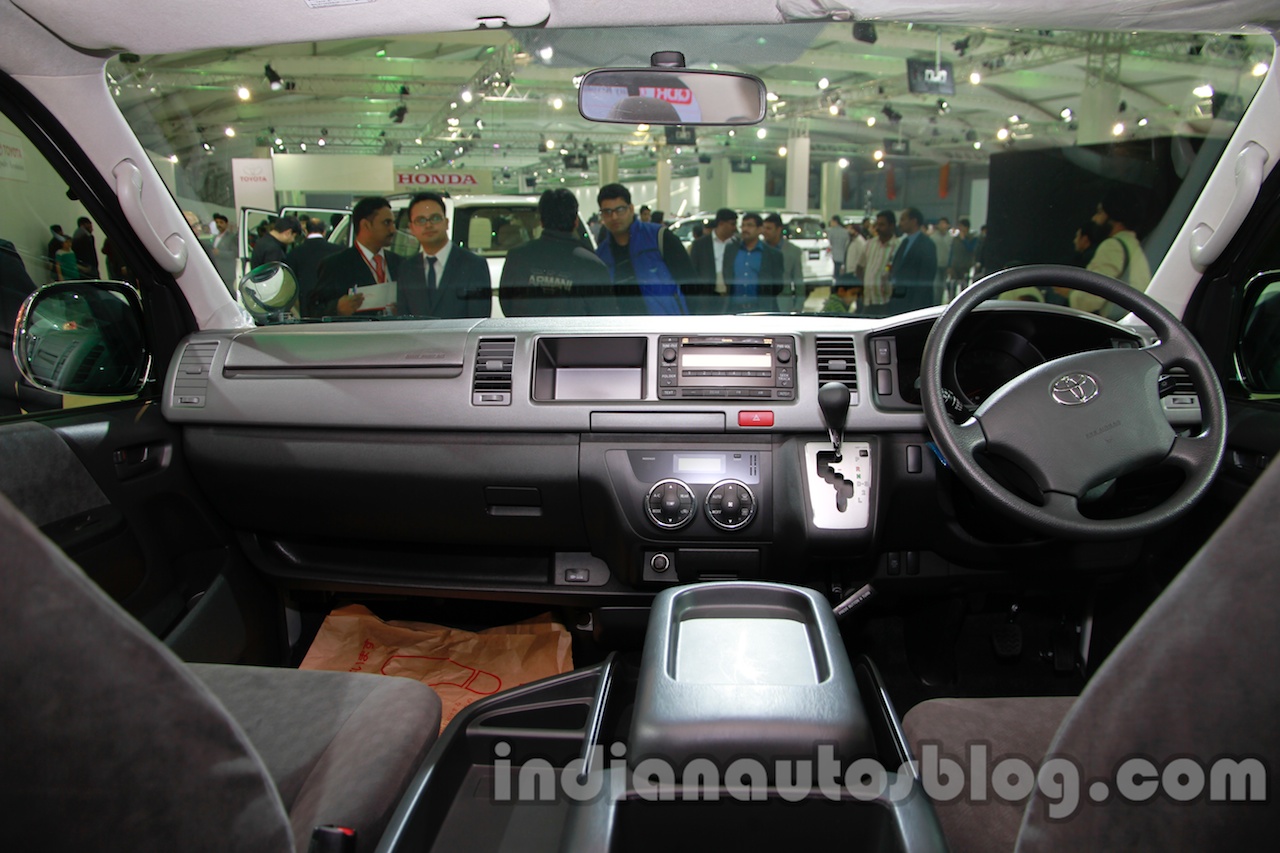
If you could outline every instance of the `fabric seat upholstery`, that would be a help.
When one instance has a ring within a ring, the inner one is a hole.
[[[100,590],[0,494],[0,618],[4,639],[0,653],[0,748],[5,776],[6,848],[18,850],[173,851],[305,851],[313,823],[352,824],[360,833],[360,849],[370,850],[438,731],[441,704],[433,691],[418,682],[367,675],[216,666],[188,667]]]
[[[1217,759],[1259,760],[1267,774],[1280,764],[1280,731],[1273,719],[1280,702],[1280,619],[1275,615],[1280,596],[1280,523],[1280,465],[1272,464],[1223,524],[1127,634],[1062,718],[1060,708],[1044,705],[1045,700],[946,700],[946,704],[926,703],[908,713],[911,742],[945,741],[944,752],[961,754],[966,739],[990,742],[992,755],[1018,751],[1019,733],[1062,719],[1047,749],[1025,753],[1034,760],[1057,756],[1074,762],[1082,781],[1079,809],[1067,819],[1050,819],[1046,797],[1034,792],[1023,814],[1015,848],[1010,845],[1004,816],[968,809],[967,819],[945,821],[946,808],[937,809],[951,850],[1009,850],[1043,852],[1113,849],[1178,851],[1269,849],[1280,832],[1280,813],[1270,801],[1256,802],[1207,802],[1209,769]],[[1205,770],[1206,793],[1190,802],[1179,802],[1162,792],[1140,803],[1116,795],[1114,775],[1122,762],[1133,756],[1147,757],[1159,772],[1173,759],[1191,758]],[[1094,781],[1108,782],[1111,796],[1094,803],[1088,791]],[[1042,735],[1022,739],[1027,750]]]

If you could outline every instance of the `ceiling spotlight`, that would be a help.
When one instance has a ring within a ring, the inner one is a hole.
[[[207,151],[213,151],[213,146],[207,141],[202,143],[203,149]]]
[[[421,137],[416,137],[414,141],[416,145],[422,145],[423,141]]]
[[[264,75],[268,82],[271,90],[277,91],[283,88],[283,81],[280,75],[274,70],[270,64],[264,66]]]
[[[278,146],[283,145],[283,140],[282,138],[277,136],[274,140],[274,144]]]
[[[326,139],[322,136],[318,138],[317,143],[318,146],[323,147],[326,145]]]
[[[481,118],[477,118],[474,123],[475,127],[480,130],[483,130],[485,126],[483,121]]]
[[[972,143],[974,150],[981,150],[982,146],[982,141],[975,141]]]
[[[460,95],[461,100],[465,103],[471,103],[474,97],[472,93],[469,89],[464,89]]]
[[[972,85],[979,85],[982,79],[980,73],[975,70],[969,75],[969,80]]]
[[[937,109],[940,116],[949,112],[950,108],[949,102],[944,99],[939,98],[936,103]]]
[[[544,63],[550,63],[554,56],[554,48],[548,45],[538,50],[537,54]]]
[[[843,157],[838,160],[838,164],[841,169],[846,169],[849,165],[849,160]]]
[[[556,144],[554,140],[549,139],[545,141],[545,148],[549,151],[554,149]]]
[[[1021,121],[1021,117],[1016,114],[1009,116],[1009,122],[1012,124],[1017,124]]]
[[[447,120],[447,124],[451,127],[456,127],[460,125],[460,120],[456,117],[449,117]]]
[[[1069,108],[1065,108],[1060,111],[1060,117],[1065,121],[1070,121],[1073,117],[1073,111]]]
[[[885,164],[883,160],[881,160],[876,163],[877,167],[878,168],[883,169]]]
[[[307,149],[307,146],[305,142],[301,142],[299,145],[300,150],[304,153]]]
[[[826,77],[821,77],[817,82],[817,89],[825,91],[829,87],[830,83],[829,79]]]
[[[224,130],[224,134],[229,138],[233,138],[236,136],[236,132],[234,128],[228,125]]]
[[[1001,141],[1005,141],[1009,138],[1010,134],[1009,130],[1003,127],[998,130],[996,134],[996,138]]]
[[[1145,127],[1149,124],[1149,120],[1144,117],[1139,119],[1137,123],[1139,127]]]
[[[1123,135],[1125,131],[1125,126],[1123,122],[1117,122],[1112,129],[1112,135],[1117,137]]]
[[[778,149],[778,155],[785,158],[788,152],[787,148],[784,146],[780,146]]]
[[[770,91],[766,93],[766,100],[771,103],[778,101],[779,97],[775,92]]]
[[[875,116],[869,116],[866,120],[866,125],[869,127],[874,127],[877,120]]]
[[[1214,88],[1210,85],[1206,84],[1197,87],[1193,89],[1193,93],[1197,98],[1206,99],[1212,98],[1215,93]]]
[[[251,93],[248,88],[244,86],[240,86],[237,91],[237,94],[240,99],[246,101],[251,98]]]
[[[179,162],[179,157],[175,154],[173,154],[168,157],[169,162],[175,164]]]
[[[873,152],[873,158],[877,161],[882,161],[885,155],[883,150],[878,149]]]
[[[840,113],[840,108],[838,104],[833,104],[829,105],[828,111],[831,116],[838,116]]]
[[[762,127],[757,129],[756,134],[757,138],[762,140],[767,137],[767,129]]]
[[[557,110],[561,110],[564,105],[563,99],[559,97],[554,97],[551,103],[553,109]]]
[[[1268,63],[1259,61],[1254,65],[1251,71],[1252,76],[1259,77],[1264,76],[1269,69]]]

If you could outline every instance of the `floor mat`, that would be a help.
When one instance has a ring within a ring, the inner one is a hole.
[[[432,624],[407,621],[383,621],[362,605],[349,605],[328,614],[299,669],[364,672],[413,678],[431,686],[442,699],[442,731],[459,711],[473,702],[497,692],[573,669],[571,636],[566,628],[547,614],[512,625],[495,627],[475,633]]]

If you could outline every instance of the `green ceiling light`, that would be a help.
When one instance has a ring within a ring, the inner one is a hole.
[[[387,55],[385,48],[378,50],[375,55],[376,57],[381,58],[385,58]]]

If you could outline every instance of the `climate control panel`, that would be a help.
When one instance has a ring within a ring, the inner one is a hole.
[[[706,519],[719,530],[734,531],[747,527],[756,516],[757,500],[751,488],[739,480],[727,479],[715,483],[707,492],[702,506]],[[698,500],[690,486],[679,479],[668,478],[655,483],[648,491],[643,508],[649,520],[656,526],[665,530],[677,530],[689,524],[696,517]]]
[[[645,509],[650,521],[661,528],[669,530],[679,529],[693,520],[695,513],[695,498],[688,485],[677,479],[666,479],[652,485],[646,498]]]

